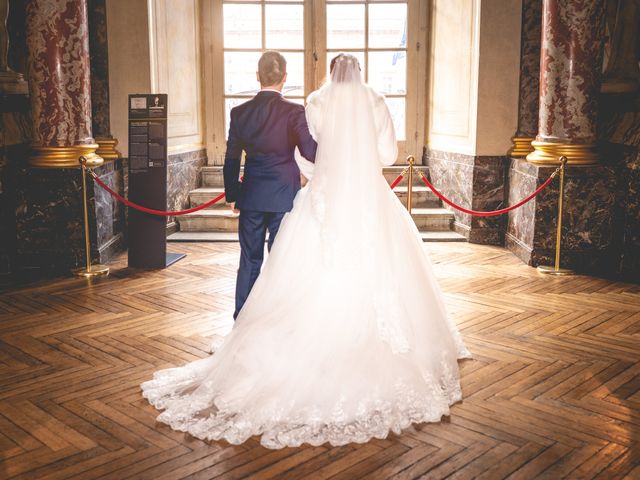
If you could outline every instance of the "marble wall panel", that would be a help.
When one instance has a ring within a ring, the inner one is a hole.
[[[611,167],[602,165],[594,167],[571,167],[566,170],[561,249],[561,265],[582,271],[605,274],[613,273],[615,197],[617,185],[616,174]],[[506,246],[529,265],[552,264],[555,256],[559,182],[555,179],[535,200],[510,214],[507,225]],[[555,168],[537,166],[520,159],[511,159],[509,175],[509,200],[526,196],[546,180]]]
[[[88,0],[89,41],[91,86],[92,128],[94,138],[111,136],[109,112],[109,81],[107,24],[105,0]]]
[[[91,201],[95,208],[96,224],[96,246],[100,263],[108,263],[117,253],[126,247],[126,208],[107,192],[95,184]],[[120,158],[112,162],[108,162],[94,170],[104,183],[121,195],[125,195],[125,170],[126,166]]]
[[[426,163],[429,168],[429,173],[434,184],[445,196],[457,204],[465,208],[481,211],[486,211],[498,209],[504,205],[505,185],[505,176],[504,157],[475,156],[429,149],[426,154]],[[501,217],[478,217],[447,207],[453,211],[455,218],[454,229],[465,236],[474,243],[491,244],[501,244],[503,240],[505,219]]]
[[[207,164],[206,148],[194,151],[182,153],[169,156],[168,167],[167,208],[173,211],[183,209],[189,207],[189,192],[194,189],[198,188],[201,183],[201,167]],[[175,221],[175,217],[169,217],[167,221],[171,222]]]

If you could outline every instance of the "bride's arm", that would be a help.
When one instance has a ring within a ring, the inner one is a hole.
[[[309,131],[313,139],[317,142],[317,132],[316,128],[318,119],[318,107],[314,102],[315,94],[313,92],[308,98],[305,110],[305,114]],[[313,175],[314,164],[305,158],[300,152],[297,147],[295,150],[295,159],[303,176],[310,180]]]
[[[379,95],[375,101],[375,120],[378,138],[378,148],[379,158],[382,164],[389,166],[394,164],[397,158],[398,150],[395,130],[392,118],[383,95]]]

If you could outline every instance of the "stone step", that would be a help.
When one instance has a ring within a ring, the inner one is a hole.
[[[238,228],[238,215],[233,213],[228,209],[206,209],[200,211],[177,217],[178,222],[180,226],[180,231],[185,232],[237,232]]]
[[[191,191],[189,194],[190,203],[190,207],[194,207],[199,206],[215,198],[225,191],[223,187],[203,187]],[[219,209],[228,208],[228,207],[224,198],[223,199],[206,208],[208,209]]]
[[[234,214],[229,209],[206,209],[178,217],[178,221],[180,225],[180,231],[185,232],[237,232],[238,215]],[[415,208],[412,212],[412,216],[419,230],[424,231],[445,231],[450,230],[454,219],[453,215],[449,210],[442,208]]]
[[[201,168],[202,176],[202,183],[203,187],[222,187],[224,184],[222,168],[221,166],[206,166]],[[390,183],[397,178],[397,177],[402,171],[404,167],[402,164],[397,166],[385,167],[383,169],[383,174],[388,182]],[[414,185],[422,184],[417,176],[414,179]],[[405,176],[400,185],[406,185],[407,180]],[[421,170],[426,171],[425,167],[419,166]],[[243,169],[241,169],[241,174],[242,176]]]
[[[414,185],[412,191],[412,204],[413,208],[437,208],[441,206],[440,199],[427,187]],[[394,190],[394,191],[403,205],[406,205],[407,195],[407,186],[398,185]]]
[[[422,186],[414,186],[412,191],[413,205],[416,208],[436,208],[440,206],[440,202],[437,196],[426,187]],[[189,195],[191,207],[195,207],[203,204],[215,198],[225,191],[223,187],[203,187],[191,191]],[[402,203],[406,206],[407,192],[407,186],[397,186],[394,191]],[[228,208],[224,199],[207,208],[210,209],[217,209]]]
[[[446,231],[451,230],[455,216],[448,210],[444,208],[412,208],[412,217],[419,231]]]
[[[224,183],[223,170],[221,166],[205,166],[201,168],[202,178],[202,187],[223,187]],[[242,167],[240,175],[244,174],[243,173],[243,169]]]
[[[167,240],[171,242],[238,242],[238,236],[237,232],[190,232],[178,231],[167,237]],[[467,241],[465,237],[453,231],[424,231],[420,233],[424,242],[462,242]]]
[[[403,170],[407,165],[396,165],[389,167],[383,167],[383,174],[388,182],[389,183],[393,182]],[[418,177],[416,173],[414,173],[414,185],[423,185]],[[405,175],[404,179],[400,182],[399,186],[407,184],[407,175]],[[422,166],[417,166],[416,168],[421,170],[426,173],[426,168]]]

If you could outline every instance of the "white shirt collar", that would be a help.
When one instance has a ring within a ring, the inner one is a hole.
[[[259,91],[262,92],[269,91],[278,93],[278,94],[282,95],[282,92],[278,90],[270,88],[263,88]]]

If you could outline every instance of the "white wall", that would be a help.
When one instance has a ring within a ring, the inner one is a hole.
[[[429,120],[428,143],[430,148],[461,153],[475,154],[475,121],[476,117],[478,56],[479,2],[474,0],[433,0],[430,51],[430,77],[428,115]]]
[[[130,93],[168,93],[168,134],[169,154],[196,150],[203,147],[203,128],[202,119],[200,51],[198,0],[108,0],[107,6],[109,54],[110,116],[112,133],[119,141],[119,148],[124,155],[128,156],[128,123],[127,98]]]
[[[480,47],[478,81],[478,99],[476,129],[476,155],[505,155],[511,145],[511,138],[517,130],[518,112],[521,31],[521,0],[481,0]]]
[[[433,149],[472,155],[504,155],[510,146],[510,140],[517,127],[521,10],[521,0],[433,0],[432,9],[428,119],[428,146]]]
[[[109,71],[110,122],[112,135],[119,140],[118,149],[124,156],[128,156],[128,107],[127,102],[129,93],[142,93],[151,92],[149,33],[147,0],[107,0],[106,4],[108,39]]]

